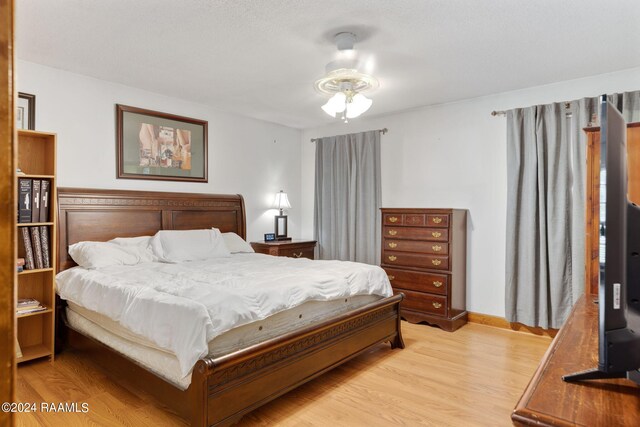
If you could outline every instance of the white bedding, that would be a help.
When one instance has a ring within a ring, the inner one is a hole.
[[[181,389],[186,391],[191,381],[191,373],[184,377],[181,373],[178,360],[174,354],[158,347],[148,340],[133,333],[116,322],[108,318],[69,301],[66,311],[69,326],[81,333],[103,343]],[[311,301],[273,315],[265,319],[234,328],[220,335],[207,344],[209,356],[216,357],[230,353],[307,326],[321,322],[329,318],[366,305],[382,297],[370,295],[361,295],[332,301]]]
[[[182,375],[188,375],[197,360],[208,354],[208,342],[232,328],[253,322],[310,301],[324,301],[359,295],[392,296],[392,291],[387,276],[380,267],[357,263],[336,261],[315,261],[255,254],[234,254],[229,257],[175,264],[147,263],[130,266],[119,265],[91,270],[75,267],[58,274],[55,280],[60,297],[108,317],[160,347],[174,353],[178,359]]]

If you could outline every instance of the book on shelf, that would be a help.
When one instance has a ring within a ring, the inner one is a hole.
[[[41,250],[43,262],[43,268],[50,268],[51,266],[50,254],[49,249],[49,245],[48,226],[39,226],[40,241],[41,245]]]
[[[17,316],[28,314],[44,311],[48,309],[47,307],[40,305],[39,306],[30,308],[21,309],[17,309],[16,312]]]
[[[21,358],[23,357],[23,353],[22,353],[20,345],[17,339],[17,337],[15,341],[16,358]]]
[[[44,178],[41,182],[41,187],[40,192],[41,190],[40,211],[40,222],[49,222],[49,207],[50,181]]]
[[[40,193],[41,185],[41,180],[35,179],[32,182],[32,203],[31,201],[32,211],[31,222],[36,223],[40,222],[40,211],[41,191]]]
[[[21,315],[43,311],[47,310],[47,307],[42,305],[37,299],[29,298],[19,299],[17,304],[16,311],[16,315]]]
[[[38,227],[29,227],[30,232],[31,236],[31,240],[35,265],[35,269],[40,269],[44,268],[42,248],[41,240],[40,239],[40,235]]]
[[[17,310],[23,309],[27,309],[36,307],[40,306],[40,302],[36,299],[32,298],[24,298],[22,299],[18,299],[17,306]]]
[[[31,222],[32,210],[32,180],[25,178],[19,178],[18,186],[19,188],[19,195],[18,218],[18,223],[27,223]]]
[[[31,270],[35,268],[34,261],[34,255],[29,231],[27,227],[21,227],[20,229],[22,234],[23,244],[25,252],[25,264],[24,268],[27,270]]]

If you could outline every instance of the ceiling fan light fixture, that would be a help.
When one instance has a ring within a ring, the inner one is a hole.
[[[359,93],[357,93],[351,98],[350,102],[347,102],[346,111],[346,118],[354,118],[359,116],[365,112],[370,108],[372,104],[372,100]]]
[[[336,117],[336,115],[344,112],[346,108],[346,104],[347,98],[346,94],[343,92],[338,92],[332,97],[321,107],[327,114],[333,117]]]
[[[379,88],[379,81],[373,76],[359,71],[361,65],[353,48],[356,37],[354,33],[338,33],[335,37],[336,44],[341,58],[326,64],[326,75],[315,82],[316,91],[331,97],[321,108],[330,116],[344,120],[357,117],[367,111],[372,105],[372,100],[366,97],[361,93]]]

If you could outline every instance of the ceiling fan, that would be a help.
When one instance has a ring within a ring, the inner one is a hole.
[[[346,123],[349,119],[357,117],[367,111],[372,106],[372,101],[361,93],[379,88],[379,81],[370,74],[361,71],[368,68],[363,60],[359,58],[354,48],[357,37],[353,32],[340,32],[333,37],[338,50],[337,59],[328,63],[326,67],[326,75],[315,82],[315,89],[324,95],[331,95],[331,97],[321,108],[330,116],[341,119]]]

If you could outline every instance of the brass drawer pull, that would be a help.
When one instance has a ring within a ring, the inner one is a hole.
[[[439,266],[440,265],[442,261],[438,259],[434,259],[430,261],[433,263],[432,264],[436,266]]]
[[[437,302],[432,302],[433,307],[437,309],[441,308],[442,306],[442,304]]]
[[[443,282],[441,281],[433,281],[433,285],[437,288],[441,287],[443,284]]]
[[[432,220],[433,223],[438,224],[442,222],[442,218],[438,217],[434,217]]]
[[[298,258],[302,257],[303,253],[302,251],[296,254],[295,252],[292,254],[294,258]]]
[[[397,232],[396,230],[390,230],[388,231],[389,235],[394,236],[398,233]]]
[[[395,279],[395,276],[391,275],[388,275],[388,279],[391,281]]]
[[[390,217],[389,220],[390,222],[394,223],[398,221],[398,218],[396,217]]]
[[[442,247],[439,245],[433,245],[432,248],[433,251],[437,252],[441,251]]]
[[[433,232],[431,233],[432,237],[437,238],[441,237],[442,234],[439,232]]]
[[[397,243],[391,242],[387,244],[389,245],[388,246],[391,248],[395,248],[397,247]]]
[[[392,255],[393,256],[388,256],[388,259],[393,262],[394,261],[398,258],[397,257]]]

